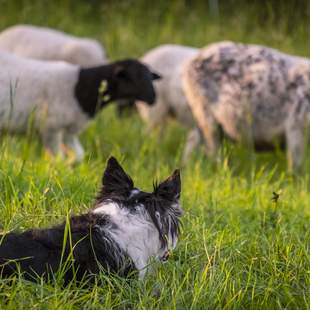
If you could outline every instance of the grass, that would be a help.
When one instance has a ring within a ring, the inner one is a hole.
[[[145,309],[310,309],[310,230],[309,159],[307,155],[301,176],[293,177],[286,172],[285,154],[279,152],[264,154],[256,154],[241,147],[227,144],[223,147],[224,161],[216,167],[203,157],[202,150],[198,150],[186,168],[182,169],[182,202],[185,213],[182,237],[171,259],[165,265],[158,265],[154,272],[143,281],[127,281],[100,275],[103,283],[87,288],[78,288],[73,284],[64,290],[56,280],[55,285],[29,283],[17,277],[11,282],[0,280],[0,309],[98,309],[123,308]],[[119,121],[112,106],[103,111],[82,135],[82,141],[87,151],[87,156],[83,163],[72,167],[64,162],[47,159],[38,140],[30,131],[25,137],[2,135],[0,147],[0,222],[3,231],[22,230],[32,227],[44,227],[63,221],[69,213],[81,213],[88,209],[98,188],[107,157],[111,154],[120,159],[139,187],[150,191],[153,179],[165,178],[179,164],[186,133],[178,124],[170,122],[162,137],[157,133],[148,134],[137,114]],[[92,36],[103,41],[111,59],[132,56],[137,57],[156,45],[168,42],[199,46],[215,41],[226,39],[265,44],[299,55],[310,56],[308,9],[301,10],[304,16],[301,20],[292,14],[289,6],[278,10],[254,1],[252,5],[228,6],[221,10],[218,18],[209,15],[207,5],[197,1],[192,6],[186,1],[158,1],[151,6],[150,2],[117,1],[100,4],[100,1],[26,1],[0,0],[1,11],[0,29],[16,23],[30,23],[54,27],[80,35]],[[278,202],[272,201],[273,192],[280,193]]]

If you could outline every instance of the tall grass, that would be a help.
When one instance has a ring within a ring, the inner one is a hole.
[[[286,172],[285,154],[279,152],[264,154],[256,154],[239,146],[225,144],[223,148],[224,161],[216,167],[203,157],[203,152],[198,150],[187,167],[182,169],[182,201],[185,212],[182,236],[177,248],[168,264],[160,265],[143,281],[126,281],[101,274],[99,284],[86,288],[77,288],[74,283],[65,289],[56,281],[54,285],[41,283],[34,284],[17,277],[12,281],[0,280],[0,308],[15,309],[89,309],[131,308],[188,309],[310,309],[310,230],[309,159],[306,155],[303,174],[295,178]],[[111,59],[142,55],[146,50],[162,43],[178,43],[195,46],[202,46],[210,42],[227,39],[270,45],[288,52],[310,57],[308,7],[292,9],[289,3],[278,8],[256,0],[251,4],[239,1],[220,2],[220,15],[216,17],[209,14],[208,2],[170,1],[106,1],[25,1],[0,0],[0,29],[16,23],[29,23],[53,27],[84,36],[92,36],[103,42]],[[0,221],[3,232],[26,229],[32,227],[45,227],[65,220],[68,214],[84,212],[90,207],[99,185],[106,158],[111,154],[120,159],[139,187],[150,191],[153,179],[165,178],[179,163],[186,132],[176,123],[169,124],[162,135],[156,132],[149,134],[136,114],[120,121],[111,106],[101,113],[82,136],[82,141],[87,151],[86,159],[79,165],[71,166],[64,162],[47,158],[37,137],[30,131],[23,137],[2,134],[0,148]],[[273,192],[279,193],[279,200],[273,201]]]

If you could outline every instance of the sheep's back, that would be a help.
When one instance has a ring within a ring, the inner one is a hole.
[[[54,29],[24,25],[18,25],[9,28],[0,33],[0,49],[8,51],[20,56],[42,60],[66,61],[70,63],[86,66],[101,64],[106,62],[105,52],[102,46],[95,40],[83,38],[79,38]]]
[[[62,122],[68,122],[73,116],[72,108],[75,111],[79,109],[74,98],[74,86],[77,81],[79,67],[63,62],[47,62],[23,58],[1,51],[0,54],[0,65],[1,69],[0,74],[0,127],[18,131],[24,131],[31,115],[35,115],[34,120],[37,127],[43,125],[38,123],[46,116],[47,125],[54,126]],[[9,123],[11,125],[7,128]]]

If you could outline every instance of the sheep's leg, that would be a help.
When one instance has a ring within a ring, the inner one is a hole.
[[[286,126],[286,131],[287,153],[288,167],[290,171],[296,171],[301,167],[303,159],[304,151],[304,127],[301,123],[297,124],[296,122],[292,123],[291,122]]]
[[[211,158],[216,159],[217,154],[219,149],[220,143],[219,135],[218,130],[218,125],[213,117],[207,113],[199,116],[198,124],[203,136],[205,144],[205,149],[207,156]]]
[[[83,160],[85,152],[78,138],[75,134],[70,134],[72,133],[65,132],[63,142],[64,140],[64,145],[74,152],[76,161],[79,162]]]
[[[56,131],[52,130],[48,130],[42,134],[42,138],[44,146],[48,152],[55,156],[59,156],[63,159],[64,155],[61,148],[62,138],[62,132],[58,130]]]
[[[201,132],[205,143],[205,149],[207,156],[212,158],[216,158],[220,143],[217,120],[214,117],[211,109],[211,105],[208,98],[205,93],[204,89],[204,85],[202,85],[199,77],[194,67],[193,68],[190,63],[189,65],[185,67],[185,71],[183,73],[183,80],[182,78],[183,87],[187,100],[197,125]],[[219,103],[213,103],[214,105]]]
[[[219,127],[217,122],[213,115],[208,102],[207,98],[196,94],[192,100],[191,93],[188,97],[191,109],[194,117],[197,123],[199,129],[204,139],[206,155],[211,158],[216,159],[217,154],[220,146]]]
[[[285,132],[287,149],[287,153],[288,167],[291,172],[297,172],[301,167],[303,160],[304,153],[305,135],[305,127],[307,119],[307,115],[309,115],[308,108],[308,103],[304,94],[302,91],[300,91],[295,98],[295,103],[292,107],[291,113],[288,116],[285,126]]]
[[[145,105],[145,103],[138,101],[136,105],[139,113],[141,117],[145,122],[147,125],[147,132],[150,133],[156,130],[159,130],[159,134],[161,137],[164,132],[165,125],[169,112],[169,107],[159,98],[157,98],[156,103],[155,105],[150,107]]]
[[[195,149],[196,149],[201,142],[202,138],[200,132],[198,128],[194,128],[188,133],[186,141],[186,145],[185,145],[182,157],[182,164],[184,165],[187,163],[191,156],[194,150]]]

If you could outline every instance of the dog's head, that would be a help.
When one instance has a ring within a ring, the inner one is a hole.
[[[173,174],[164,181],[156,185],[155,183],[153,192],[145,192],[135,187],[131,178],[126,173],[114,157],[111,157],[108,161],[107,166],[102,179],[102,187],[98,197],[94,213],[101,213],[110,216],[114,229],[113,233],[120,244],[126,244],[128,252],[140,251],[141,256],[149,258],[153,255],[162,261],[167,260],[169,253],[169,249],[173,249],[176,245],[180,230],[180,218],[182,214],[182,210],[179,202],[181,189],[181,183],[179,170],[175,170]]]

